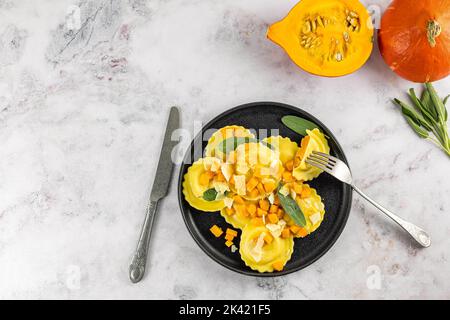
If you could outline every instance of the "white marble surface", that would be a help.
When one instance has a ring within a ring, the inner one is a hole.
[[[30,1],[0,0],[0,298],[57,298],[192,299],[210,298],[287,299],[346,298],[450,298],[450,159],[432,145],[417,138],[389,100],[413,85],[400,79],[384,65],[376,48],[369,62],[357,73],[337,79],[314,77],[297,69],[280,48],[265,39],[267,25],[283,17],[296,0],[199,1],[187,0]],[[392,224],[356,196],[348,223],[338,242],[324,257],[303,271],[284,277],[269,279],[250,278],[228,271],[208,258],[190,237],[180,215],[175,187],[163,202],[155,228],[147,277],[139,285],[132,285],[127,278],[128,264],[135,246],[155,168],[168,106],[181,106],[184,128],[192,130],[194,120],[206,121],[232,106],[259,100],[273,100],[300,106],[318,117],[335,133],[346,151],[357,181],[368,193],[393,210],[427,229],[433,237],[433,245],[427,250],[419,250]],[[81,8],[81,30],[68,31],[65,14],[73,3]],[[450,93],[449,79],[435,83],[441,93]],[[370,284],[379,271],[379,287]],[[388,0],[371,2],[385,7]]]

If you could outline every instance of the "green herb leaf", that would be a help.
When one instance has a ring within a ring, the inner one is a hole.
[[[443,100],[443,104],[446,105],[447,101],[450,96],[450,94],[446,96]]]
[[[258,140],[254,138],[246,137],[231,137],[224,140],[220,143],[218,147],[220,151],[226,154],[232,151],[233,151],[241,144],[253,142],[258,142]]]
[[[415,105],[418,110],[420,110],[421,113],[425,121],[427,121],[427,125],[429,126],[428,130],[431,131],[431,127],[436,123],[434,119],[432,114],[428,111],[426,107],[422,105],[421,101],[418,99],[413,88],[410,88],[409,92],[409,96],[411,100]]]
[[[217,196],[217,191],[213,188],[206,190],[203,194],[203,199],[207,201],[215,201]]]
[[[231,137],[222,141],[218,146],[219,149],[222,153],[227,154],[230,152],[235,150],[240,144],[249,143],[258,143],[258,142],[264,145],[273,150],[274,148],[272,145],[266,142],[262,141],[258,141],[257,139],[248,137]]]
[[[278,195],[280,202],[281,205],[286,213],[294,220],[295,224],[305,228],[306,225],[306,220],[304,215],[296,201],[289,196],[285,196],[278,191]]]
[[[306,136],[307,134],[306,130],[312,130],[319,127],[317,125],[310,121],[300,117],[294,116],[288,115],[290,116],[285,116],[281,118],[282,123],[295,132],[303,136]]]
[[[406,115],[405,114],[405,118],[408,123],[415,132],[422,138],[428,138],[429,136],[428,131],[419,126],[412,118]]]
[[[432,102],[433,103],[438,115],[438,118],[441,120],[446,121],[446,110],[443,102],[439,97],[432,84],[430,83],[426,83],[425,85],[430,96],[430,98]]]
[[[431,100],[430,95],[427,89],[425,88],[426,89],[422,92],[421,101],[422,105],[424,106],[433,117],[434,121],[438,121],[438,115],[436,110]]]
[[[406,118],[408,118],[412,121],[418,126],[422,126],[429,131],[433,130],[432,129],[431,126],[422,116],[409,106],[405,103],[401,101],[398,99],[394,99],[394,102],[402,108],[402,112]]]

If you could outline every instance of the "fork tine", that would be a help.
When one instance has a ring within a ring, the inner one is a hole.
[[[328,154],[317,151],[312,151],[312,154],[321,156],[326,158],[330,160],[334,160],[332,161],[337,162],[338,159],[339,161],[339,159]]]
[[[327,160],[329,159],[326,159],[312,154],[308,156],[308,160],[309,159],[318,163],[319,163],[328,168],[331,170],[334,166],[336,164]]]
[[[330,174],[332,174],[332,170],[328,168],[317,162],[310,160],[310,158],[308,158],[304,161],[307,163],[324,171]]]

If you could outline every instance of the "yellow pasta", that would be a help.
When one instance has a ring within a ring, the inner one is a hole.
[[[239,251],[242,259],[248,267],[259,272],[274,272],[274,263],[276,267],[280,263],[283,267],[290,259],[293,252],[294,241],[292,236],[285,238],[271,236],[270,231],[264,226],[256,226],[252,224],[248,224],[243,230],[242,232]],[[269,244],[264,238],[268,236],[272,237]]]
[[[234,137],[241,138],[255,138],[255,136],[247,129],[241,126],[231,125],[233,126],[227,126],[220,129],[215,132],[208,141],[208,143],[205,149],[205,156],[210,157],[216,157],[224,160],[225,155],[219,147],[220,143],[226,139]]]
[[[204,186],[199,183],[201,174],[205,172],[204,158],[199,160],[191,165],[184,177],[183,186],[183,193],[187,202],[193,207],[199,210],[210,212],[218,211],[225,207],[224,199],[220,199],[212,201],[206,201],[203,197],[204,192],[208,190],[208,186]]]
[[[279,136],[271,136],[266,138],[262,141],[266,142],[272,146],[279,152],[279,157],[284,166],[288,161],[293,160],[298,149],[298,147],[297,143],[292,141],[288,138],[283,137]]]
[[[323,133],[318,130],[320,129],[315,129],[311,130],[306,130],[308,135],[303,138],[301,145],[296,154],[294,164],[294,168],[292,174],[295,179],[303,181],[308,181],[313,179],[319,176],[322,170],[317,168],[310,165],[305,162],[308,156],[314,151],[318,151],[324,153],[329,154],[330,150],[328,143]]]

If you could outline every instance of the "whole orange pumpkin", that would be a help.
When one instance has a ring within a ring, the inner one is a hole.
[[[431,82],[444,78],[450,74],[450,0],[394,0],[387,9],[382,18],[379,35],[379,45],[381,53],[385,61],[392,70],[405,79],[416,82]]]

